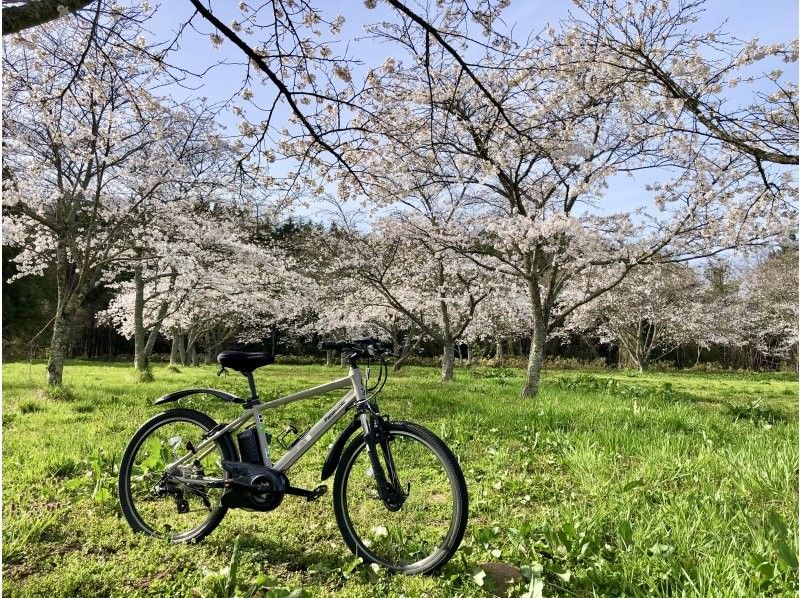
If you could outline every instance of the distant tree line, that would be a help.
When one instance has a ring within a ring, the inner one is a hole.
[[[639,270],[611,292],[577,312],[561,332],[550,337],[545,344],[545,359],[576,364],[629,368],[714,366],[718,368],[760,370],[796,369],[798,361],[797,328],[797,249],[785,247],[751,262],[717,259],[700,267],[668,265]],[[327,290],[310,290],[312,296],[290,319],[270,318],[268,324],[242,337],[221,326],[211,326],[188,348],[177,348],[174,336],[159,333],[151,352],[180,366],[214,363],[217,352],[229,347],[269,351],[281,355],[326,358],[315,348],[320,338],[374,334],[393,341],[403,356],[402,362],[442,363],[443,337],[425,333],[400,309],[368,300],[375,292],[371,282],[378,264],[362,265],[360,276],[336,278],[334,249],[341,232],[307,220],[290,218],[278,224],[248,223],[250,241],[265,247],[280,247],[291,259],[326,278]],[[48,268],[40,278],[26,278],[12,284],[5,282],[15,274],[14,248],[3,247],[3,348],[7,361],[46,357],[57,292],[54,273]],[[530,350],[531,335],[506,317],[521,307],[517,297],[501,284],[487,290],[488,297],[462,334],[452,343],[454,364],[495,363],[524,363]],[[101,284],[89,294],[73,320],[67,357],[100,360],[131,360],[135,354],[134,338],[124,335],[108,316],[116,292],[113,284]],[[394,289],[397,294],[409,294],[409,289]]]

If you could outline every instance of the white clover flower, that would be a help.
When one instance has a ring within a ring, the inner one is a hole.
[[[371,528],[372,534],[373,532],[374,537],[380,538],[381,537],[388,537],[388,529],[384,526],[378,526]]]

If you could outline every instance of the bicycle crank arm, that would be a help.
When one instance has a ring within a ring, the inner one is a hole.
[[[285,493],[288,494],[303,497],[309,502],[315,501],[325,494],[326,494],[328,489],[327,485],[320,485],[312,490],[308,490],[291,486],[286,488]]]

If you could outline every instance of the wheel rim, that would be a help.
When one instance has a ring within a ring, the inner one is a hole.
[[[456,530],[459,511],[456,480],[450,477],[442,459],[425,440],[408,432],[392,430],[390,434],[390,450],[403,491],[409,490],[408,495],[399,510],[393,512],[387,509],[378,494],[369,456],[363,443],[350,459],[343,482],[342,502],[344,517],[360,552],[376,563],[394,570],[424,569],[436,563],[448,550]],[[384,456],[379,448],[380,459],[386,470]]]
[[[132,509],[132,514],[147,533],[177,541],[189,540],[198,534],[219,511],[223,489],[177,482],[169,478],[165,479],[164,466],[190,452],[186,445],[198,446],[207,430],[197,422],[186,418],[176,418],[160,422],[144,434],[134,449],[128,471],[126,492]],[[186,477],[203,475],[207,477],[222,478],[227,476],[220,463],[225,458],[219,444],[215,443],[211,451],[198,461],[199,465],[190,463],[182,468],[181,475]]]

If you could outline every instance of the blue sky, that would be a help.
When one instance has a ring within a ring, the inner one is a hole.
[[[708,30],[725,23],[724,30],[745,40],[757,35],[762,43],[791,40],[798,36],[798,0],[707,0],[704,14],[697,26],[698,30]],[[181,48],[172,61],[197,72],[223,59],[228,65],[216,67],[190,90],[173,88],[172,93],[177,98],[205,96],[212,102],[226,100],[239,91],[244,70],[242,55],[227,40],[220,49],[213,49],[207,36],[213,29],[197,17],[198,32],[189,32],[182,37]],[[391,10],[379,4],[376,10],[367,10],[361,0],[338,1],[319,0],[315,2],[329,19],[340,13],[346,17],[346,23],[340,36],[341,44],[348,44],[348,54],[368,65],[380,65],[386,57],[397,54],[392,47],[366,38],[364,28],[365,24],[392,18]],[[573,5],[567,0],[514,0],[502,17],[508,25],[514,25],[516,34],[522,37],[530,31],[540,31],[548,22],[555,23],[566,15]],[[645,202],[643,184],[662,178],[657,171],[632,177],[620,175],[612,178],[604,208],[610,211],[628,210]],[[162,4],[151,28],[155,39],[163,39],[192,13],[188,2],[172,2]],[[223,21],[228,23],[240,14],[233,0],[217,0],[211,4]],[[224,111],[220,116],[220,122],[233,132],[238,119]],[[272,98],[272,90],[261,91],[254,85],[255,100]],[[796,65],[795,72],[787,72],[784,76],[797,80]]]

